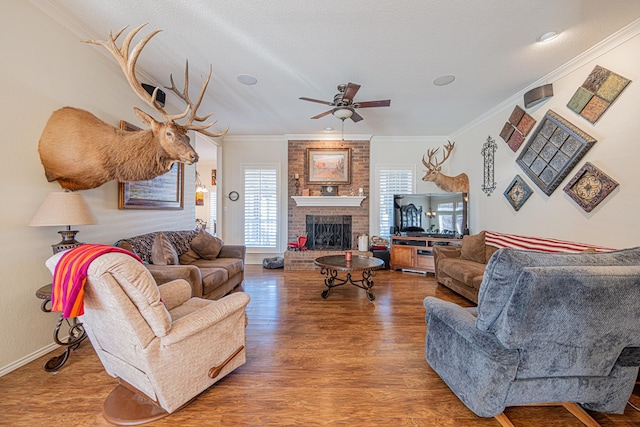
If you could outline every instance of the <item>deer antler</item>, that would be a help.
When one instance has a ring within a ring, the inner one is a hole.
[[[201,123],[207,120],[213,113],[208,114],[202,117],[197,115],[197,111],[201,104],[212,74],[212,67],[210,67],[208,76],[203,81],[202,88],[195,105],[191,100],[188,93],[189,81],[188,61],[186,61],[185,72],[185,83],[182,93],[178,90],[174,82],[172,74],[170,76],[171,87],[168,89],[172,91],[188,105],[191,110],[191,114],[184,125],[185,128],[190,129],[208,136],[215,137],[219,137],[224,135],[228,132],[228,128],[224,131],[220,133],[213,133],[205,130],[215,124],[218,121],[213,121],[207,124],[199,125],[194,125],[192,124],[194,120]]]
[[[427,150],[428,162],[424,160],[424,155],[422,160],[423,164],[431,171],[439,170],[442,165],[447,160],[451,153],[455,145],[455,142],[447,141],[449,143],[444,146],[445,153],[443,159],[440,161],[436,161],[435,165],[431,158],[439,151],[439,147],[434,149]]]
[[[130,52],[130,46],[133,39],[137,34],[147,23],[140,25],[126,35],[120,48],[117,46],[116,41],[128,26],[122,28],[115,35],[110,31],[108,41],[94,40],[82,40],[82,42],[104,46],[115,58],[123,71],[128,82],[136,94],[145,102],[150,106],[158,111],[163,117],[165,121],[173,121],[186,116],[190,108],[189,104],[183,113],[173,115],[169,115],[156,101],[158,88],[155,89],[152,95],[149,95],[138,80],[135,74],[135,67],[138,59],[143,49],[150,40],[162,30],[155,30],[142,39]]]

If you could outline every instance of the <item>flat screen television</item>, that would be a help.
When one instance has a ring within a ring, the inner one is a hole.
[[[394,195],[394,202],[392,234],[403,234],[411,236],[458,237],[468,233],[468,214],[467,210],[468,202],[467,193],[426,193],[424,194],[400,194]]]

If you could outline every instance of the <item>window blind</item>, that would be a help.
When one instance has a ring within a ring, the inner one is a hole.
[[[277,227],[278,223],[277,194],[277,173],[276,169],[263,169],[245,168],[244,173],[244,239],[246,247],[264,247],[275,248],[277,244]]]
[[[389,237],[391,228],[393,225],[393,194],[409,194],[413,192],[413,170],[409,169],[380,169],[379,181],[380,197],[380,210],[379,214],[380,228],[379,228],[381,237]]]

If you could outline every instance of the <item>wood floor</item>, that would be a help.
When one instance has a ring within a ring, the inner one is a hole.
[[[249,322],[247,328],[247,363],[205,392],[186,408],[150,426],[310,426],[499,426],[497,420],[478,418],[464,406],[424,361],[424,337],[426,329],[422,299],[431,294],[467,306],[467,301],[435,283],[432,275],[383,271],[378,272],[373,290],[377,300],[369,302],[363,290],[350,286],[337,287],[325,301],[319,294],[324,288],[319,272],[294,272],[264,269],[259,266],[247,266],[245,289],[252,299],[247,311]],[[89,343],[85,342],[71,356],[67,364],[55,375],[43,371],[41,367],[48,355],[0,378],[0,426],[107,426],[100,410],[104,399],[117,382],[104,371]],[[560,407],[523,407],[507,409],[507,413],[516,426],[583,426],[580,422]],[[604,426],[640,426],[640,413],[628,406],[624,415],[591,414]],[[631,401],[639,407],[638,385]]]

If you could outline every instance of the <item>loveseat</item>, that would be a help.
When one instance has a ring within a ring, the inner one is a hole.
[[[563,252],[576,253],[588,251],[608,251],[613,249],[603,247],[554,239],[515,235],[483,230],[479,234],[463,236],[462,245],[458,246],[434,246],[433,250],[436,281],[473,302],[477,304],[479,290],[487,264],[494,253],[500,248],[512,248],[534,250],[544,252]]]
[[[188,230],[190,231],[162,231],[149,233],[123,239],[116,242],[115,246],[128,250],[138,255],[151,273],[158,285],[180,278],[188,281],[192,289],[192,296],[208,299],[218,299],[233,291],[242,290],[246,249],[245,245],[225,245],[223,241],[205,231]]]

